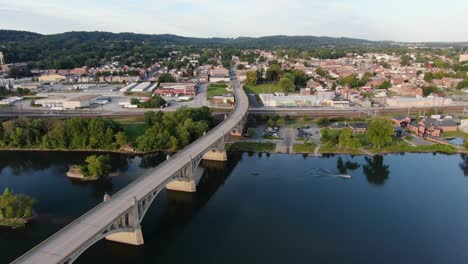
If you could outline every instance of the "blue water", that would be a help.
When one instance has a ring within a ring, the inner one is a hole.
[[[155,202],[142,223],[145,246],[135,247],[104,241],[99,242],[78,259],[78,263],[210,263],[466,263],[468,259],[468,171],[468,157],[459,155],[408,154],[369,158],[365,157],[333,156],[319,158],[288,155],[264,155],[234,153],[227,165],[205,164],[206,172],[195,194],[166,192]],[[54,230],[70,221],[101,200],[104,190],[114,192],[136,177],[144,169],[140,168],[141,158],[127,159],[126,174],[112,180],[112,187],[82,186],[72,184],[63,176],[62,163],[51,158],[44,168],[27,169],[17,168],[15,173],[8,165],[1,171],[0,186],[10,185],[13,189],[35,196],[39,201],[37,212],[51,216],[30,226],[24,232],[0,231],[1,263],[6,262],[19,255]],[[316,168],[352,175],[352,179],[337,178],[329,173],[316,173]]]

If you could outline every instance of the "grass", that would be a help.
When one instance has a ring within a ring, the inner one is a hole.
[[[132,123],[120,123],[124,131],[128,138],[128,141],[131,143],[135,143],[137,138],[140,136],[144,134],[145,130],[147,129],[147,125],[144,123],[138,122],[134,122]]]
[[[283,140],[283,138],[279,137],[270,136],[268,135],[264,135],[263,134],[262,139],[273,140]]]
[[[253,86],[247,85],[244,86],[244,89],[247,94],[259,94],[264,93],[262,94],[268,93],[283,92],[282,88],[277,84],[271,83],[267,83],[269,84],[262,84]]]
[[[229,150],[235,150],[242,151],[255,152],[270,153],[274,153],[276,150],[276,144],[272,143],[268,143],[248,142],[238,142],[231,145],[230,144]]]
[[[211,84],[208,86],[207,93],[208,98],[211,98],[215,96],[220,96],[224,95],[227,91],[228,86],[224,84]]]
[[[144,117],[126,117],[124,118],[113,118],[114,121],[120,123],[140,123],[144,122]]]
[[[371,151],[375,153],[398,153],[402,152],[411,153],[436,153],[453,154],[457,153],[457,149],[451,146],[438,144],[418,146],[413,147],[404,142],[404,143],[387,146],[381,149],[372,149]]]
[[[452,132],[444,132],[443,135],[444,138],[468,138],[468,134],[463,132],[464,131],[456,131]]]
[[[293,145],[293,149],[294,153],[303,154],[315,153],[314,152],[316,147],[317,147],[315,143],[305,143],[303,144],[295,144]]]

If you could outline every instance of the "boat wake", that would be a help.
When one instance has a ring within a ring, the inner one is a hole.
[[[321,168],[314,168],[310,170],[309,169],[308,173],[313,176],[320,177],[334,177],[347,179],[351,179],[352,177],[351,175],[347,174],[342,174],[338,172],[325,169]]]

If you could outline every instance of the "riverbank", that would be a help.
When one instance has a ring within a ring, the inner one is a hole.
[[[468,151],[464,149],[458,149],[454,147],[445,145],[437,145],[411,146],[403,144],[401,145],[393,145],[379,149],[374,148],[356,149],[341,149],[336,147],[324,146],[320,146],[318,153],[323,154],[337,154],[360,155],[379,155],[399,153],[430,153],[455,154],[468,153]],[[261,153],[276,153],[276,144],[272,143],[250,142],[238,142],[230,144],[229,150],[234,150]],[[314,154],[315,152],[316,145],[312,143],[307,143],[303,144],[294,144],[294,154]]]
[[[133,156],[138,155],[145,155],[163,153],[172,153],[174,152],[168,150],[166,151],[139,151],[133,150],[135,151],[125,150],[114,150],[92,149],[47,149],[33,148],[29,149],[21,148],[0,148],[0,152],[69,152],[84,153],[89,152],[89,153],[118,154],[125,154]]]

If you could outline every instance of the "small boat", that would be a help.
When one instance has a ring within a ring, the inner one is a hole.
[[[340,177],[348,179],[351,179],[352,177],[352,176],[347,174],[344,174],[340,175]]]
[[[251,172],[250,174],[256,176],[260,174],[257,172]]]

